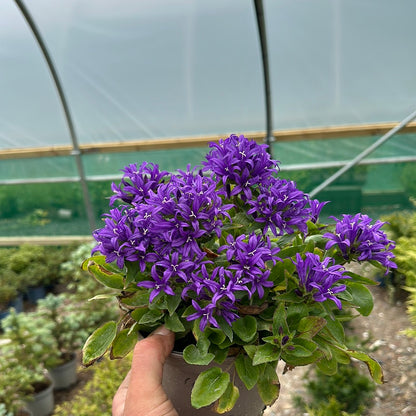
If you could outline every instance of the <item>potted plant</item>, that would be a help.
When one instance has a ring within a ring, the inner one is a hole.
[[[17,312],[21,312],[23,309],[23,299],[21,291],[21,286],[18,277],[14,271],[9,268],[9,256],[13,253],[13,249],[2,249],[0,252],[0,321],[9,314],[9,308],[13,307]]]
[[[75,384],[77,380],[77,374],[78,360],[77,353],[82,345],[88,337],[91,330],[99,321],[96,314],[91,310],[90,306],[80,302],[72,295],[62,293],[58,295],[48,294],[45,298],[38,301],[38,306],[35,316],[44,321],[48,322],[50,332],[50,336],[54,339],[54,354],[57,358],[52,361],[52,365],[48,365],[48,370],[54,383],[55,390],[65,389]]]
[[[111,210],[104,215],[104,227],[92,233],[97,242],[92,256],[82,264],[104,286],[112,289],[123,313],[120,321],[109,321],[94,331],[83,347],[83,364],[91,365],[109,350],[111,358],[121,358],[135,346],[138,332],[145,334],[162,324],[177,334],[176,349],[182,353],[178,359],[195,369],[196,379],[189,397],[183,402],[189,378],[172,382],[172,369],[179,366],[168,362],[163,375],[171,380],[164,386],[180,415],[211,414],[208,406],[218,413],[246,415],[258,415],[264,406],[272,404],[279,395],[279,384],[276,367],[279,360],[286,362],[286,369],[314,363],[326,374],[336,374],[338,364],[355,359],[364,361],[376,383],[382,383],[383,378],[381,366],[365,353],[347,348],[344,336],[344,323],[358,314],[369,315],[373,306],[372,294],[365,286],[375,282],[348,269],[351,262],[369,262],[386,270],[395,266],[391,252],[394,244],[381,229],[383,223],[360,214],[332,218],[331,225],[319,223],[319,213],[326,202],[312,200],[291,181],[279,178],[278,163],[270,158],[265,146],[241,136],[233,135],[212,145],[201,167],[170,174],[159,170],[157,165],[147,163],[126,166],[121,184],[112,184]],[[252,397],[245,403],[243,397],[253,392],[261,398],[259,403]],[[256,402],[256,410],[250,405]]]
[[[15,396],[13,403],[20,402],[24,404],[34,416],[46,416],[51,414],[54,407],[53,384],[46,370],[46,365],[51,365],[56,361],[55,349],[55,341],[50,335],[51,328],[48,322],[35,317],[33,313],[16,313],[12,308],[10,314],[2,322],[5,338],[8,342],[3,345],[0,353],[2,357],[2,365],[6,367],[1,373],[6,379],[1,382],[6,384],[8,377],[12,377],[12,385]]]

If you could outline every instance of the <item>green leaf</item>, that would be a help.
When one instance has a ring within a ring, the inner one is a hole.
[[[135,261],[126,261],[125,263],[127,270],[125,285],[126,287],[131,283],[136,281],[136,277],[140,270],[140,266],[139,262]]]
[[[98,300],[114,298],[117,294],[115,293],[111,293],[113,294],[99,294],[87,300],[89,301]]]
[[[257,322],[255,317],[248,315],[233,321],[232,328],[234,332],[241,340],[245,342],[249,342],[253,340],[257,334]]]
[[[219,367],[213,367],[201,373],[196,380],[191,393],[191,403],[194,408],[198,409],[211,404],[220,398],[225,392],[230,381],[230,374],[223,372]]]
[[[243,347],[247,354],[251,359],[253,359],[255,354],[257,350],[257,346],[255,345],[246,345]]]
[[[369,371],[374,381],[379,384],[384,384],[384,378],[382,369],[379,363],[363,352],[351,350],[344,351],[350,356],[363,362],[367,365]]]
[[[231,411],[235,405],[235,404],[239,397],[240,396],[239,389],[230,382],[229,383],[226,390],[223,395],[219,398],[218,402],[215,407],[215,411],[219,414],[222,414]]]
[[[279,395],[280,389],[280,385],[275,366],[269,364],[269,365],[264,366],[264,369],[262,369],[260,377],[258,381],[257,386],[259,394],[263,401],[267,405],[271,405],[275,402]]]
[[[303,366],[311,364],[316,362],[321,359],[323,356],[323,352],[317,349],[310,355],[301,357],[292,355],[290,351],[282,351],[281,358],[284,361],[289,365],[294,367],[299,366]]]
[[[312,355],[313,353],[317,348],[317,344],[312,341],[305,339],[299,338],[297,338],[293,340],[293,345],[291,345],[295,348],[289,352],[296,357],[308,357]]]
[[[235,367],[240,378],[248,390],[251,390],[256,384],[259,377],[260,371],[260,366],[253,366],[252,360],[246,355],[240,354],[235,361]]]
[[[325,327],[322,331],[323,333],[328,335],[336,341],[340,343],[340,344],[344,344],[345,340],[345,336],[344,329],[342,325],[338,320],[328,319]]]
[[[180,319],[176,313],[174,313],[174,314],[170,316],[170,315],[165,316],[165,324],[166,328],[176,333],[185,331],[185,328]]]
[[[130,332],[129,327],[119,332],[115,338],[112,344],[110,352],[110,358],[112,359],[125,357],[134,347],[136,344],[138,339],[138,335],[137,331]]]
[[[291,246],[290,246],[279,251],[278,256],[283,259],[284,259],[295,256],[297,253],[301,253],[305,250],[306,246],[305,244],[301,244],[303,245]]]
[[[364,316],[368,316],[371,312],[374,306],[373,299],[371,292],[367,288],[361,284],[352,282],[348,282],[348,288],[352,294],[353,300],[353,304],[357,306],[357,309],[360,314]]]
[[[338,367],[338,363],[336,359],[335,358],[329,359],[323,358],[317,362],[317,367],[325,374],[330,376],[336,374]]]
[[[143,325],[150,324],[154,323],[161,319],[163,316],[164,315],[162,311],[158,310],[149,310],[140,318],[139,323]]]
[[[117,324],[113,321],[111,321],[106,323],[102,326],[94,331],[87,340],[84,345],[82,351],[82,361],[85,366],[91,365],[99,358],[103,356],[108,349],[112,343],[116,336],[117,330]]]
[[[189,345],[184,348],[183,353],[183,357],[185,361],[189,364],[198,365],[208,365],[215,357],[215,355],[211,353],[201,351],[196,345],[192,344]]]
[[[131,306],[140,307],[144,306],[148,307],[149,303],[149,292],[148,290],[144,291],[139,289],[128,296],[123,296],[120,300],[122,303]]]
[[[326,326],[327,322],[324,318],[316,316],[306,316],[300,320],[297,330],[301,335],[302,337],[310,339],[312,338]]]
[[[167,308],[170,315],[172,316],[176,310],[179,305],[181,301],[181,295],[179,294],[175,294],[177,295],[171,296],[172,295],[167,296],[166,303],[167,301]]]
[[[143,316],[144,314],[148,312],[148,308],[146,307],[141,307],[133,310],[130,315],[132,319],[133,319],[137,322],[140,322],[140,320]]]
[[[233,331],[232,327],[228,324],[222,316],[220,316],[216,318],[220,328],[225,334],[229,339],[232,343],[233,341]]]
[[[105,286],[114,289],[122,290],[124,287],[124,278],[122,274],[114,273],[110,271],[106,268],[97,264],[93,263],[88,265],[88,272],[92,273],[96,280]]]
[[[286,319],[286,315],[285,302],[280,302],[279,306],[275,311],[273,317],[273,334],[277,336],[281,333],[285,334],[289,334],[289,330]]]
[[[253,358],[253,365],[257,365],[269,362],[273,362],[278,360],[280,356],[280,348],[274,345],[268,343],[258,346]]]
[[[351,281],[367,285],[378,285],[378,283],[374,280],[357,274],[350,271],[345,271],[344,274],[349,276],[352,278]]]
[[[226,334],[225,336],[224,332],[217,328],[211,327],[210,327],[206,329],[206,330],[209,340],[214,344],[219,345],[223,343],[226,337]]]

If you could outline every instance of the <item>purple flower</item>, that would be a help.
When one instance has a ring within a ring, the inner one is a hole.
[[[329,201],[320,202],[320,201],[316,199],[314,200],[309,200],[309,204],[311,209],[311,220],[313,223],[317,223],[318,221],[319,216],[322,209]]]
[[[173,296],[175,293],[170,285],[169,277],[165,275],[160,277],[156,270],[156,266],[153,266],[151,270],[151,276],[153,280],[142,281],[137,284],[137,286],[152,289],[149,299],[150,304],[158,294],[162,292]]]
[[[322,261],[318,255],[307,252],[304,259],[298,252],[296,255],[296,260],[295,264],[299,280],[300,287],[302,288],[307,292],[311,293],[315,301],[322,302],[326,300],[332,300],[341,311],[342,307],[341,301],[334,294],[344,291],[347,287],[343,284],[334,286],[335,283],[340,280],[349,278],[349,276],[343,274],[344,270],[342,266],[333,264],[335,263],[334,259],[327,257]]]
[[[231,135],[227,139],[218,141],[220,143],[210,143],[212,149],[203,163],[204,167],[204,171],[211,171],[219,184],[222,183],[223,187],[221,192],[227,196],[227,184],[231,184],[235,185],[231,191],[231,195],[241,195],[243,200],[252,199],[252,188],[262,183],[277,171],[277,161],[271,160],[269,155],[266,150],[268,145],[258,144],[253,140],[249,140],[242,135]]]
[[[337,247],[346,261],[356,260],[361,261],[368,261],[373,260],[378,262],[386,268],[386,274],[390,268],[395,268],[398,266],[391,260],[395,257],[392,252],[395,246],[394,242],[388,238],[381,228],[385,223],[378,220],[373,224],[373,220],[366,215],[361,214],[357,214],[353,216],[344,214],[342,219],[330,217],[336,221],[334,233],[329,232],[322,235],[329,240],[326,244],[326,249],[328,250],[335,246]]]
[[[112,184],[112,189],[114,194],[110,199],[110,205],[113,205],[116,200],[119,199],[127,203],[139,203],[143,201],[151,190],[155,189],[168,173],[164,171],[159,171],[158,165],[150,163],[144,162],[138,169],[137,164],[130,164],[122,170],[124,173],[123,177],[119,186]]]
[[[307,222],[311,217],[311,208],[308,207],[308,196],[296,188],[296,184],[292,181],[288,181],[284,179],[277,179],[272,176],[266,184],[260,186],[260,193],[257,199],[247,201],[251,207],[246,213],[253,215],[255,221],[263,224],[263,230],[265,234],[269,228],[276,237],[285,233],[292,234],[296,228],[305,234],[307,231]]]
[[[202,308],[195,300],[192,300],[192,305],[196,312],[186,317],[186,320],[191,321],[201,318],[199,327],[201,331],[204,331],[208,323],[212,324],[215,327],[219,327],[218,323],[212,314],[215,312],[216,304],[210,303]]]

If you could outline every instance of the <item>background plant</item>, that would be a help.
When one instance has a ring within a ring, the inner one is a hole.
[[[78,415],[101,416],[110,416],[112,403],[113,398],[119,386],[130,368],[131,358],[131,353],[125,360],[119,361],[113,361],[106,357],[95,366],[87,369],[81,370],[92,372],[92,377],[70,402],[66,402],[55,407],[54,416],[67,416]]]

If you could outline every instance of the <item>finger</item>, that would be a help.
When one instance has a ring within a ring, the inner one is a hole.
[[[112,408],[112,415],[115,416],[122,416],[124,413],[124,408],[131,376],[131,371],[129,371],[119,387],[113,399]]]
[[[161,406],[165,406],[169,401],[162,387],[163,364],[172,350],[174,342],[174,334],[162,326],[149,336],[136,344],[133,355],[130,381],[126,397],[125,415],[134,414],[146,414]]]

